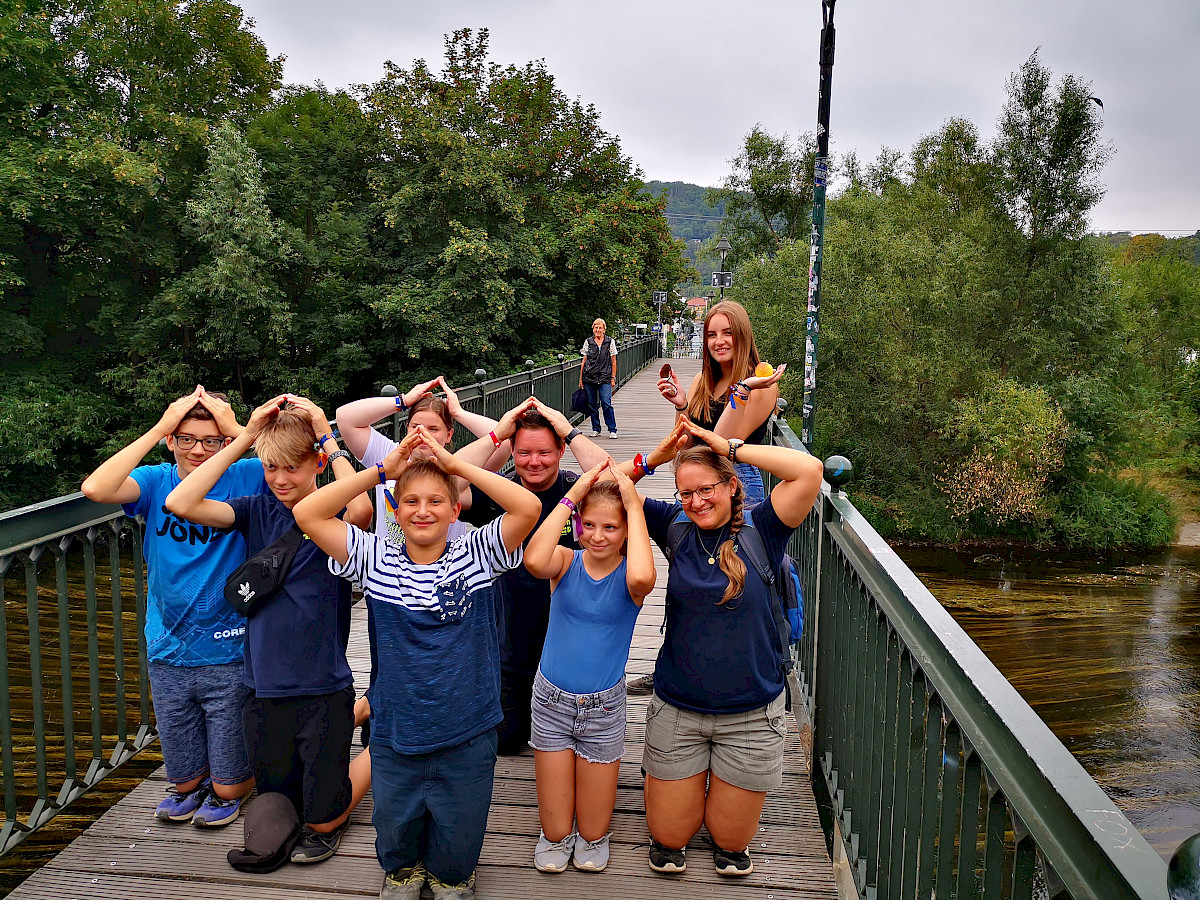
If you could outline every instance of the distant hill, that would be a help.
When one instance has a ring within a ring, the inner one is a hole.
[[[696,240],[704,241],[713,236],[724,214],[723,203],[716,208],[709,207],[705,200],[706,187],[682,182],[649,181],[646,186],[650,194],[657,196],[667,195],[667,205],[665,211],[673,236],[690,242]]]

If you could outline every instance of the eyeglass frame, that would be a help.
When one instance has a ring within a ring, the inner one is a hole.
[[[707,500],[714,496],[718,486],[730,483],[728,479],[723,479],[715,483],[700,486],[694,491],[686,491],[674,490],[673,495],[678,502],[684,505],[689,503],[694,495],[698,495],[701,500]],[[706,488],[710,491],[706,497],[703,492]],[[683,494],[687,495],[685,500]]]
[[[203,447],[203,449],[211,453],[217,452],[225,446],[230,440],[228,437],[212,437],[200,438],[190,435],[172,434],[171,436],[176,444],[181,450],[186,451],[190,450],[198,441]],[[215,446],[208,446],[210,441],[217,442]]]

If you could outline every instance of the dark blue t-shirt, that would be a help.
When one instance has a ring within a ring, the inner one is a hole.
[[[657,658],[654,675],[655,690],[662,699],[675,706],[704,713],[736,713],[765,707],[784,690],[783,659],[770,591],[739,546],[738,555],[747,564],[743,594],[719,606],[729,580],[717,564],[708,565],[709,552],[700,546],[714,547],[729,529],[707,531],[691,526],[670,565],[666,594],[667,614],[665,640]],[[793,529],[781,522],[769,498],[747,513],[760,534],[773,566],[778,567]],[[645,499],[644,506],[649,535],[666,553],[667,528],[681,511],[681,504]]]
[[[353,684],[353,677],[345,655],[350,628],[351,584],[329,572],[327,555],[306,536],[294,559],[282,588],[257,614],[246,620],[244,681],[261,698],[323,695],[335,692]],[[246,535],[250,556],[277,540],[296,523],[291,511],[272,494],[235,498],[227,501],[235,513],[234,528]]]

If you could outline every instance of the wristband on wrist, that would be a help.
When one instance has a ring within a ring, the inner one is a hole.
[[[569,446],[574,439],[583,433],[577,428],[572,428],[563,439],[565,444]]]
[[[501,446],[502,442],[496,435],[494,431],[490,431],[488,435],[492,442],[495,448],[499,448]]]
[[[326,433],[317,438],[317,443],[319,446],[324,444],[325,441],[331,439],[338,440],[340,436],[340,432],[336,431]]]
[[[649,476],[654,474],[655,469],[650,467],[647,454],[637,453],[634,458],[634,465],[635,471],[640,467],[644,475]]]
[[[351,455],[349,451],[344,449],[339,449],[328,455],[328,461],[331,465],[333,461],[339,458],[351,459]]]
[[[384,497],[389,510],[394,515],[397,509],[397,505],[394,496],[387,487],[387,480],[382,462],[376,464],[377,472],[380,484],[383,488]]]
[[[735,385],[731,386],[729,390],[731,407],[737,409],[737,399],[741,399],[744,405],[749,399],[750,389],[744,382],[740,382]]]
[[[403,411],[407,410],[407,406],[404,400],[403,394],[397,394],[395,398],[395,409],[398,411]]]
[[[571,520],[574,535],[577,541],[581,535],[582,527],[579,513],[575,503],[569,497],[564,497],[560,499],[559,504],[568,507],[571,511]]]

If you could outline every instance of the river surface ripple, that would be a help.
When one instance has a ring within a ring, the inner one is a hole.
[[[1200,828],[1200,549],[1174,548],[1138,558],[1108,561],[1052,553],[1008,550],[972,553],[900,547],[899,554],[1164,858],[1185,838]]]

